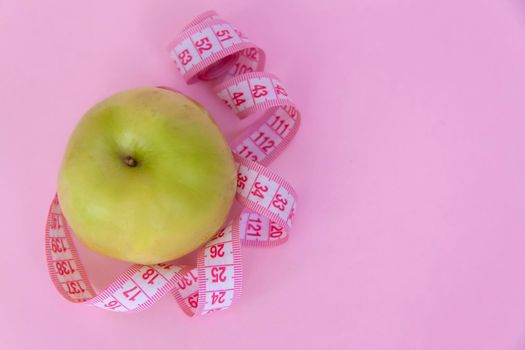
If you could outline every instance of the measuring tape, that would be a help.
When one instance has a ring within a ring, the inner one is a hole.
[[[218,17],[216,12],[208,11],[197,17],[185,27],[172,44],[170,54],[186,83],[201,81],[213,81],[215,94],[241,119],[257,112],[264,115],[231,144],[237,166],[237,186],[236,199],[244,207],[240,215],[232,220],[198,251],[196,266],[179,265],[172,262],[149,265],[133,265],[120,275],[105,289],[99,293],[95,291],[86,273],[72,239],[72,231],[61,210],[59,200],[56,194],[50,206],[45,233],[45,246],[49,273],[54,284],[63,297],[72,302],[86,304],[116,312],[131,312],[145,310],[170,291],[183,311],[190,316],[200,315],[230,307],[241,296],[242,276],[241,245],[265,247],[279,245],[287,240],[296,208],[296,195],[292,187],[283,179],[265,166],[283,151],[297,131],[300,121],[300,115],[282,83],[276,76],[264,72],[265,54],[235,27]]]

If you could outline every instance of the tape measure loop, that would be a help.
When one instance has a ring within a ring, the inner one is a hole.
[[[283,151],[295,135],[300,124],[300,114],[280,79],[270,73],[262,72],[266,60],[264,51],[254,44],[234,26],[219,18],[215,11],[207,11],[190,22],[172,44],[170,54],[187,84],[199,81],[214,81],[216,94],[242,119],[253,113],[263,113],[262,118],[246,130],[231,146],[238,166],[236,199],[245,207],[239,216],[233,219],[198,251],[196,266],[179,265],[173,262],[151,265],[132,265],[104,290],[97,294],[90,282],[75,248],[71,230],[62,212],[56,194],[50,206],[45,233],[45,247],[49,274],[59,293],[72,302],[89,304],[112,312],[137,312],[148,308],[170,291],[185,314],[195,316],[226,309],[238,301],[242,292],[242,265],[241,244],[257,247],[269,247],[284,243],[288,238],[296,208],[297,196],[292,187],[283,179],[265,166]]]

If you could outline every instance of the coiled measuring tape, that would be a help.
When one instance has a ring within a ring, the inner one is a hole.
[[[149,265],[133,265],[120,275],[105,289],[99,293],[95,291],[86,273],[72,239],[72,231],[62,212],[56,194],[50,206],[45,233],[45,245],[48,268],[53,283],[64,298],[75,303],[83,303],[116,312],[134,312],[146,309],[170,291],[183,311],[190,316],[200,315],[230,307],[241,296],[242,276],[241,245],[265,247],[279,245],[287,240],[296,208],[296,195],[292,187],[283,179],[265,166],[283,151],[296,133],[300,122],[300,115],[282,83],[276,76],[263,71],[265,60],[265,53],[232,25],[218,17],[216,12],[208,11],[194,19],[173,42],[170,54],[186,83],[210,80],[217,95],[240,119],[259,112],[264,115],[231,144],[237,166],[237,186],[236,199],[244,207],[240,215],[232,220],[198,251],[196,266],[179,265],[172,262]]]

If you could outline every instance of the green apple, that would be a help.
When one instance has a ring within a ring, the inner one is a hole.
[[[58,195],[64,215],[80,241],[93,251],[121,260],[143,264],[157,263],[172,260],[187,254],[207,241],[225,222],[234,199],[236,174],[234,161],[228,144],[208,113],[201,105],[179,93],[159,88],[137,88],[118,93],[97,104],[83,116],[70,138],[62,163],[58,180]]]

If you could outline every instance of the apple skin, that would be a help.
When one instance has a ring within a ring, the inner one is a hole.
[[[58,195],[64,215],[79,240],[92,250],[106,256],[133,263],[150,264],[176,259],[194,250],[211,238],[224,223],[231,208],[236,189],[236,170],[230,147],[208,113],[201,105],[179,93],[165,89],[148,87],[127,90],[109,97],[96,105],[84,115],[70,137],[58,177]]]

